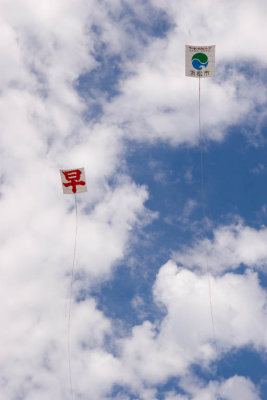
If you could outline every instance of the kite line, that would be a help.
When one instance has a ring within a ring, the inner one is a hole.
[[[71,399],[73,400],[72,368],[71,365],[71,314],[72,302],[73,290],[74,276],[76,261],[77,234],[78,230],[78,218],[77,201],[76,194],[79,193],[87,192],[86,182],[84,168],[75,168],[77,169],[60,170],[61,179],[63,192],[65,194],[74,194],[75,206],[75,234],[71,275],[69,294],[69,297],[67,301],[66,310],[68,304],[68,311],[67,334],[67,346],[68,358],[69,380],[70,385]]]
[[[201,186],[202,208],[202,213],[204,224],[208,223],[207,222],[206,204],[205,183],[204,159],[203,150],[203,136],[201,126],[201,95],[200,76],[199,79],[199,94],[198,98],[199,130],[199,136],[200,152],[201,174]],[[216,338],[214,318],[212,299],[211,280],[209,264],[208,260],[207,251],[206,254],[206,268],[208,280],[209,302],[213,336],[215,346],[217,349],[217,343]]]
[[[74,194],[75,204],[75,236],[73,254],[73,258],[71,274],[71,278],[69,296],[69,300],[68,321],[68,325],[67,329],[68,335],[68,355],[69,377],[70,385],[71,399],[73,400],[73,391],[72,378],[71,357],[71,349],[70,351],[71,345],[71,316],[72,296],[74,276],[74,275],[76,256],[77,235],[78,227],[78,218],[77,205],[77,201],[76,194]]]

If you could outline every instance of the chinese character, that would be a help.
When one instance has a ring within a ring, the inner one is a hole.
[[[209,71],[204,71],[204,75],[207,76],[209,76]]]
[[[195,71],[191,70],[190,73],[191,76],[195,76]]]
[[[200,76],[198,77],[202,76],[202,71],[197,71],[197,76]]]
[[[64,183],[63,181],[63,185],[66,187],[72,187],[72,192],[75,193],[77,192],[76,186],[79,185],[86,185],[85,181],[81,180],[80,179],[82,172],[81,170],[77,169],[73,170],[62,171],[62,173],[65,177],[66,181],[68,181],[68,183]]]

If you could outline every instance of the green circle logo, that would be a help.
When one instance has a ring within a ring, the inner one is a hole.
[[[206,54],[202,53],[197,53],[193,55],[192,60],[192,64],[193,68],[197,69],[198,70],[202,70],[203,67],[207,67],[208,63],[208,58]]]

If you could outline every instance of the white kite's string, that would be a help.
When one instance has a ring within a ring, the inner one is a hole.
[[[199,139],[200,143],[201,173],[201,184],[202,206],[202,211],[204,224],[207,224],[206,209],[205,185],[204,168],[203,145],[203,139],[201,125],[201,98],[200,93],[201,95],[200,86],[200,76],[199,79]],[[212,298],[211,283],[210,274],[210,270],[209,266],[207,252],[206,255],[206,268],[208,279],[209,300],[211,321],[212,325],[213,337],[215,345],[217,348],[217,343],[216,339],[215,328],[213,311]]]
[[[72,400],[73,400],[73,391],[72,378],[71,357],[71,328],[70,330],[71,324],[71,315],[72,297],[73,283],[74,279],[74,275],[76,256],[76,248],[77,238],[78,222],[77,201],[76,195],[74,193],[75,203],[75,215],[76,219],[75,228],[75,238],[74,243],[73,258],[71,276],[70,288],[69,297],[69,302],[68,323],[68,329],[67,327],[68,335],[68,354],[69,376],[71,397]]]

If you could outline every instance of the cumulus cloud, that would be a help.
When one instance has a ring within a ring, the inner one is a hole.
[[[266,93],[258,79],[238,70],[240,61],[266,64],[264,52],[258,52],[264,36],[257,37],[257,45],[249,54],[248,45],[257,31],[252,30],[244,43],[239,39],[237,51],[233,52],[232,38],[240,27],[234,24],[236,17],[249,21],[248,14],[255,16],[250,28],[261,24],[265,31],[262,14],[257,11],[257,5],[265,8],[264,2],[228,3],[226,7],[206,1],[199,2],[199,7],[206,7],[205,19],[191,0],[186,3],[152,1],[147,3],[116,0],[112,1],[61,0],[51,4],[24,0],[15,5],[3,0],[0,5],[2,34],[0,40],[0,83],[1,157],[2,161],[0,209],[1,223],[1,303],[0,312],[2,328],[0,350],[1,392],[4,399],[70,399],[68,375],[66,332],[66,307],[69,291],[75,228],[74,200],[72,196],[62,196],[58,168],[85,167],[89,192],[78,197],[78,239],[71,326],[71,354],[74,392],[80,399],[103,400],[110,398],[129,399],[131,393],[143,400],[155,400],[158,386],[174,376],[183,377],[195,362],[207,368],[224,352],[250,344],[257,351],[266,347],[265,323],[266,295],[254,273],[219,275],[227,269],[236,269],[242,262],[250,267],[266,268],[266,228],[258,230],[239,224],[219,228],[215,231],[213,240],[203,240],[175,255],[174,259],[185,266],[181,269],[172,260],[160,268],[154,287],[154,299],[162,311],[163,317],[154,321],[146,320],[145,306],[139,296],[132,302],[140,311],[141,324],[121,332],[101,310],[98,301],[91,296],[91,287],[108,279],[127,254],[137,233],[156,216],[146,208],[150,190],[132,181],[124,167],[128,141],[165,141],[174,145],[194,145],[198,142],[197,123],[191,116],[197,109],[197,81],[184,78],[184,43],[197,40],[189,32],[193,25],[201,41],[212,40],[217,44],[218,78],[202,82],[203,126],[207,139],[220,141],[226,136],[228,127],[245,118],[249,112],[255,120],[266,102]],[[223,396],[227,398],[258,399],[256,389],[247,378],[235,377],[221,383],[215,382],[189,389],[183,380],[186,395],[167,393],[166,400]],[[118,57],[120,74],[114,78],[117,93],[110,97],[98,87],[99,98],[93,99],[79,93],[79,81],[85,76],[93,81],[91,73],[101,67],[101,58]],[[209,256],[211,269],[220,274],[211,280],[216,340],[215,346],[211,327],[207,281],[207,275],[185,269],[196,267],[205,272],[205,253]],[[153,34],[153,24],[160,14],[164,16],[167,27],[162,35]],[[98,116],[88,121],[88,106],[96,102],[101,108]],[[190,198],[184,208],[184,218],[190,218],[196,203]],[[117,386],[124,389],[115,394]]]
[[[178,396],[170,394],[166,396],[166,400],[185,400],[189,399],[196,400],[218,400],[222,399],[233,400],[240,398],[247,400],[260,400],[257,387],[247,378],[235,375],[235,376],[221,382],[212,381],[207,385],[203,384],[203,382],[196,380],[194,376],[190,376],[184,379],[182,383],[183,388],[190,396]]]
[[[149,221],[152,215],[143,205],[148,197],[147,189],[137,185],[119,171],[123,149],[120,139],[120,130],[103,125],[90,129],[83,113],[87,109],[75,86],[75,82],[84,71],[89,71],[97,65],[94,53],[102,40],[107,42],[110,51],[120,45],[118,31],[123,28],[121,24],[114,24],[114,17],[108,17],[109,7],[104,3],[78,1],[75,6],[66,0],[53,5],[44,4],[37,7],[30,1],[22,1],[16,9],[7,2],[0,4],[3,33],[0,43],[0,52],[3,58],[1,79],[0,114],[2,130],[1,143],[1,153],[4,163],[1,180],[1,252],[2,256],[1,275],[2,323],[6,328],[1,336],[0,362],[1,366],[1,392],[4,399],[69,398],[66,335],[66,306],[69,290],[75,227],[74,201],[72,196],[62,196],[58,169],[85,166],[89,192],[78,198],[79,219],[78,224],[78,277],[75,287],[75,296],[80,297],[80,292],[90,284],[107,278],[117,262],[125,256],[134,227],[138,228]],[[81,396],[92,391],[91,397],[99,400],[105,391],[110,389],[118,374],[112,372],[118,363],[112,355],[104,350],[105,336],[111,332],[111,322],[97,308],[96,302],[91,299],[75,301],[72,308],[72,352],[74,380],[78,379]],[[95,25],[101,27],[101,35],[96,35]],[[113,184],[108,181],[117,171]],[[93,386],[88,376],[95,382]]]
[[[266,322],[265,308],[266,304],[266,293],[261,287],[255,274],[240,275],[228,274],[220,278],[212,279],[211,283],[212,291],[212,304],[214,316],[215,338],[213,334],[210,311],[208,281],[208,275],[199,275],[184,269],[178,268],[173,262],[169,262],[160,269],[154,288],[154,297],[166,314],[160,323],[151,324],[148,320],[139,326],[134,327],[130,338],[122,340],[123,355],[122,360],[140,380],[152,384],[161,383],[173,376],[183,376],[192,364],[199,364],[203,367],[209,368],[210,363],[220,356],[221,352],[250,345],[258,351],[267,347],[265,328]]]
[[[215,336],[218,345],[216,349],[231,346],[242,346],[252,343],[259,349],[266,346],[266,339],[263,327],[265,326],[265,315],[266,293],[261,287],[256,275],[252,273],[241,275],[228,273],[221,277],[211,279],[212,297],[215,325]],[[208,276],[196,274],[184,269],[178,268],[172,261],[161,268],[154,288],[155,298],[167,308],[168,316],[163,326],[168,330],[182,343],[182,337],[185,341],[184,346],[192,349],[192,353],[196,358],[198,350],[204,343],[208,346],[213,340],[209,302]],[[207,358],[213,356],[207,352]],[[197,341],[195,349],[194,339]],[[198,332],[195,337],[196,328]],[[247,297],[247,293],[252,294]]]
[[[186,5],[175,2],[168,2],[168,6],[159,0],[152,3],[166,12],[173,26],[163,38],[151,41],[145,52],[140,51],[137,55],[135,63],[131,63],[132,74],[120,83],[120,95],[105,107],[105,119],[114,123],[122,124],[125,128],[127,135],[141,141],[166,141],[175,145],[184,144],[195,145],[198,141],[197,119],[190,116],[197,113],[198,81],[184,77],[184,43],[201,44],[216,44],[217,70],[215,79],[202,80],[201,87],[203,132],[209,140],[221,141],[227,133],[227,128],[242,121],[247,120],[247,133],[254,136],[257,122],[265,119],[265,111],[261,108],[266,102],[266,94],[263,90],[257,71],[262,64],[266,65],[266,58],[261,50],[265,45],[259,42],[257,29],[253,29],[252,38],[248,30],[242,29],[248,21],[262,26],[261,2],[246,3],[247,7],[239,2],[232,4],[215,4],[204,0],[199,2],[197,8],[194,2],[190,1]],[[241,32],[235,36],[233,41],[233,33],[237,29]],[[255,69],[253,73],[248,74],[248,67]]]
[[[210,271],[215,274],[222,273],[227,270],[236,270],[242,263],[249,267],[258,269],[266,273],[267,257],[266,241],[267,237],[267,230],[264,226],[258,230],[244,225],[241,221],[230,225],[218,227],[213,233],[213,239],[201,239],[196,241],[194,246],[186,248],[182,251],[174,252],[174,258],[177,262],[185,265],[189,268],[199,268],[205,271]]]

